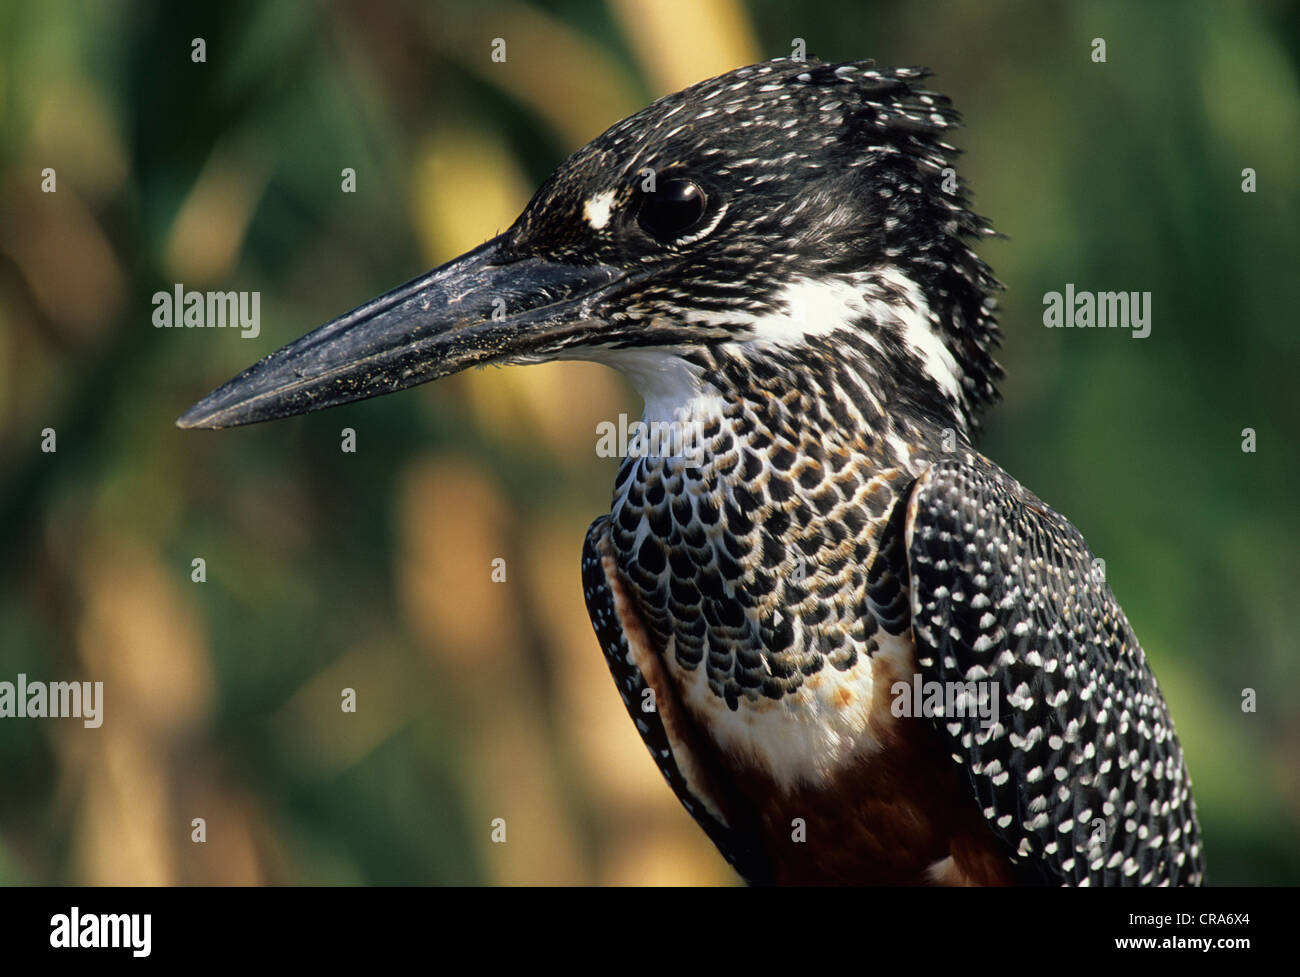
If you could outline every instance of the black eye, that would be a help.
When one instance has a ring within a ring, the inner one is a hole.
[[[683,235],[700,221],[707,207],[707,199],[702,189],[696,184],[686,180],[671,180],[663,182],[654,192],[645,193],[638,214],[638,222],[645,231],[660,241],[668,242]]]

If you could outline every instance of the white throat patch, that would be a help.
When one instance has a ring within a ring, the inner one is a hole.
[[[620,372],[634,387],[644,400],[644,421],[670,421],[690,417],[701,417],[719,413],[723,405],[719,391],[704,380],[698,367],[685,361],[673,351],[653,348],[625,349],[605,349],[595,348],[582,351],[582,358],[608,366]]]

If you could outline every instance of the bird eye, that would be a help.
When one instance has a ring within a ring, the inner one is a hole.
[[[662,183],[655,191],[644,194],[637,216],[638,223],[650,235],[663,242],[669,242],[681,236],[700,221],[707,207],[707,199],[702,189],[696,184],[686,180],[670,180]]]

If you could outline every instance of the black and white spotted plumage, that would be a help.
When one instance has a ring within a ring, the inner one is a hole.
[[[997,724],[989,727],[974,716],[950,717],[938,724],[950,740],[954,758],[964,766],[980,809],[1013,858],[1048,883],[1078,885],[1197,885],[1203,880],[1204,862],[1189,781],[1169,711],[1127,619],[1106,584],[1101,568],[1075,527],[984,458],[942,460],[927,469],[906,499],[905,547],[913,630],[921,673],[940,682],[996,682],[1004,705]]]
[[[810,316],[762,267],[782,265],[779,243],[738,281],[709,285],[683,268],[642,295],[658,330],[695,329],[652,368],[676,376],[673,396],[646,415],[694,425],[703,437],[703,463],[693,466],[674,458],[628,458],[619,469],[611,514],[593,525],[584,557],[584,583],[593,622],[630,714],[674,791],[736,868],[753,881],[767,878],[769,857],[752,823],[731,823],[756,800],[726,783],[728,756],[756,763],[784,790],[834,782],[835,772],[867,759],[896,733],[888,720],[865,709],[878,661],[937,682],[994,682],[1001,693],[1001,723],[986,731],[978,717],[938,717],[930,721],[1018,879],[1059,884],[1198,884],[1204,869],[1189,782],[1167,709],[1135,638],[1075,528],[969,447],[998,371],[989,353],[998,340],[988,271],[961,241],[986,232],[959,195],[939,198],[937,244],[912,237],[870,256],[862,244],[784,260],[843,302],[835,322],[803,322],[802,335],[768,339],[776,321]],[[851,82],[862,74],[821,65],[803,71],[766,65],[747,82],[799,96],[827,87],[800,109],[753,100],[759,123],[782,127],[780,111],[822,112],[818,140],[844,139],[855,98],[867,109],[855,132],[876,145],[857,148],[886,213],[947,163],[953,150],[940,137],[956,121],[945,101],[914,88],[919,74],[880,72],[860,89]],[[721,771],[700,772],[699,744],[677,743],[641,705],[648,681],[629,654],[609,593],[613,572],[647,640]],[[592,146],[643,144],[619,157],[620,166],[695,152],[654,143],[665,119],[688,125],[706,95],[735,92],[732,105],[747,98],[746,80],[723,77],[666,100],[612,130]],[[627,334],[625,324],[608,332],[597,360],[645,376],[645,347],[663,348],[654,327]],[[926,330],[943,342],[938,355],[917,337]],[[828,706],[837,696],[857,699],[858,711]],[[709,145],[703,128],[690,133],[687,146]],[[928,261],[940,253],[950,266],[941,272]],[[922,205],[908,209],[912,220],[926,220]],[[757,195],[747,205],[781,208]],[[923,97],[934,116],[915,115]],[[745,146],[759,173],[764,158]]]
[[[679,766],[680,755],[674,756],[674,744],[665,727],[662,712],[644,675],[629,655],[628,633],[616,612],[614,599],[603,564],[603,557],[609,553],[608,516],[602,516],[593,522],[585,538],[582,557],[582,576],[585,602],[595,633],[623,702],[642,740],[671,789],[737,873],[752,883],[770,882],[757,840],[734,827],[710,807],[709,801],[698,794]]]
[[[997,399],[995,278],[971,246],[992,233],[957,178],[950,134],[960,121],[946,98],[924,87],[925,70],[780,59],[705,80],[618,123],[560,165],[508,230],[470,253],[336,319],[224,384],[179,419],[184,428],[249,423],[390,392],[476,365],[588,359],[620,369],[645,398],[644,422],[690,436],[682,451],[634,452],[619,465],[610,511],[589,529],[581,568],[589,614],[627,710],[669,785],[740,874],[754,882],[1193,884],[1203,880],[1202,853],[1188,776],[1167,708],[1135,637],[1076,530],[974,450],[981,412]],[[993,686],[999,721],[896,707],[912,681]]]

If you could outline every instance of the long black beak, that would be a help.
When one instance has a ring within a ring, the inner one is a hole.
[[[281,348],[203,398],[176,421],[177,427],[217,429],[290,416],[397,391],[478,365],[547,358],[591,331],[596,303],[621,276],[609,266],[563,264],[533,257],[515,258],[504,255],[500,236],[454,260],[371,301]]]

